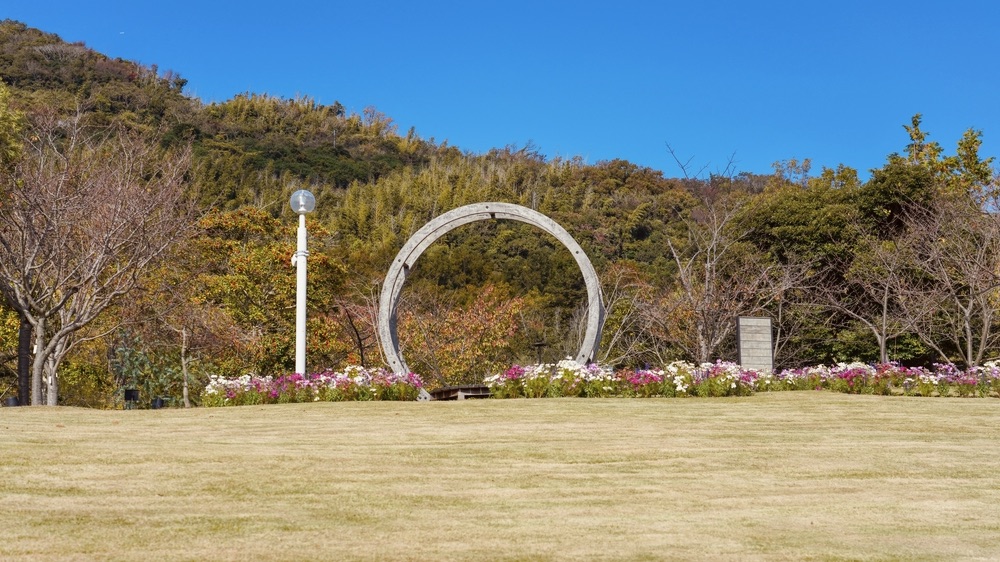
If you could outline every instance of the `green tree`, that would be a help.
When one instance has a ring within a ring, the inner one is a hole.
[[[12,319],[17,318],[18,328],[16,332],[9,332],[5,329],[1,341],[8,345],[14,350],[12,356],[17,362],[16,374],[19,404],[27,404],[30,399],[30,372],[29,368],[32,332],[30,322],[20,310],[17,302],[5,298],[6,302],[0,303],[0,313],[4,318],[3,327],[10,328]],[[23,152],[23,144],[22,137],[26,122],[24,113],[14,108],[11,102],[12,96],[8,87],[0,80],[0,173],[13,175]]]
[[[184,261],[198,266],[191,293],[192,302],[217,308],[235,325],[237,334],[230,363],[222,368],[235,374],[246,368],[262,374],[277,373],[294,366],[295,269],[290,266],[290,257],[295,251],[294,221],[283,222],[259,208],[245,207],[236,211],[208,213],[199,223],[198,232],[184,250]],[[329,252],[330,236],[319,224],[313,223],[309,225],[310,243],[308,294],[309,365],[335,366],[344,359],[349,342],[342,342],[331,349],[331,343],[317,336],[327,331],[328,315],[344,285],[344,268],[332,259]]]
[[[25,117],[23,113],[12,106],[12,94],[6,85],[0,82],[0,167],[6,170],[11,170],[21,156],[23,147],[22,133],[25,126]]]

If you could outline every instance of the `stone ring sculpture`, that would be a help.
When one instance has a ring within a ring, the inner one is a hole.
[[[587,290],[588,303],[587,326],[582,345],[576,357],[577,363],[586,364],[594,361],[599,347],[605,311],[598,277],[590,261],[583,250],[567,231],[550,218],[534,210],[514,204],[490,202],[467,205],[447,212],[433,219],[411,236],[392,262],[383,284],[379,302],[378,327],[379,337],[390,368],[396,373],[405,374],[409,371],[400,351],[397,327],[397,308],[402,288],[410,269],[426,248],[451,230],[469,223],[484,220],[502,219],[519,221],[538,227],[556,238],[571,252],[583,275]]]

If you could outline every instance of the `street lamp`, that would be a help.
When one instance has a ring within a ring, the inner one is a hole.
[[[292,265],[297,267],[296,312],[296,345],[295,372],[306,376],[305,354],[306,340],[306,303],[307,259],[308,255],[305,214],[315,210],[315,198],[312,193],[306,190],[298,190],[292,194],[290,201],[291,208],[299,215],[299,223],[297,233],[297,250],[291,258]]]

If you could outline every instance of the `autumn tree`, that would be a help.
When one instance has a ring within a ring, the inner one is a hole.
[[[3,203],[0,208],[0,291],[32,325],[35,349],[32,365],[32,405],[41,405],[43,393],[49,406],[58,403],[58,365],[78,340],[78,332],[136,286],[141,272],[159,259],[172,244],[186,233],[192,217],[184,187],[191,155],[187,149],[168,150],[161,148],[157,138],[118,126],[93,131],[84,126],[82,113],[68,118],[47,111],[33,115],[23,135],[24,153],[13,169],[2,174]]]
[[[282,221],[263,209],[249,206],[232,212],[212,211],[199,220],[190,243],[180,251],[184,263],[197,263],[198,271],[191,281],[190,299],[200,306],[218,309],[237,329],[230,331],[237,335],[230,343],[226,365],[218,365],[222,372],[234,374],[248,370],[263,374],[272,374],[294,366],[295,271],[289,259],[295,249],[294,220]],[[309,364],[334,367],[346,357],[349,341],[336,341],[322,335],[331,333],[331,314],[344,283],[344,267],[330,256],[330,235],[321,225],[310,223],[307,346]]]
[[[430,383],[436,386],[477,383],[485,376],[506,368],[514,358],[513,351],[514,338],[519,329],[518,319],[525,302],[521,297],[510,297],[496,287],[487,285],[471,302],[461,303],[435,292],[409,292],[408,302],[403,303],[400,324],[401,339],[411,367],[431,378]]]

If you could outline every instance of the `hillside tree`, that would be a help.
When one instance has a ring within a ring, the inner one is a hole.
[[[58,404],[58,365],[75,344],[95,336],[80,337],[81,331],[116,301],[136,287],[142,271],[158,260],[173,243],[186,234],[194,213],[185,191],[185,178],[191,158],[189,149],[163,149],[154,135],[133,131],[119,125],[92,130],[85,126],[85,113],[79,112],[71,117],[42,111],[30,116],[22,138],[24,153],[15,166],[0,177],[3,200],[0,209],[0,291],[33,327],[34,351],[31,369],[31,405]]]

